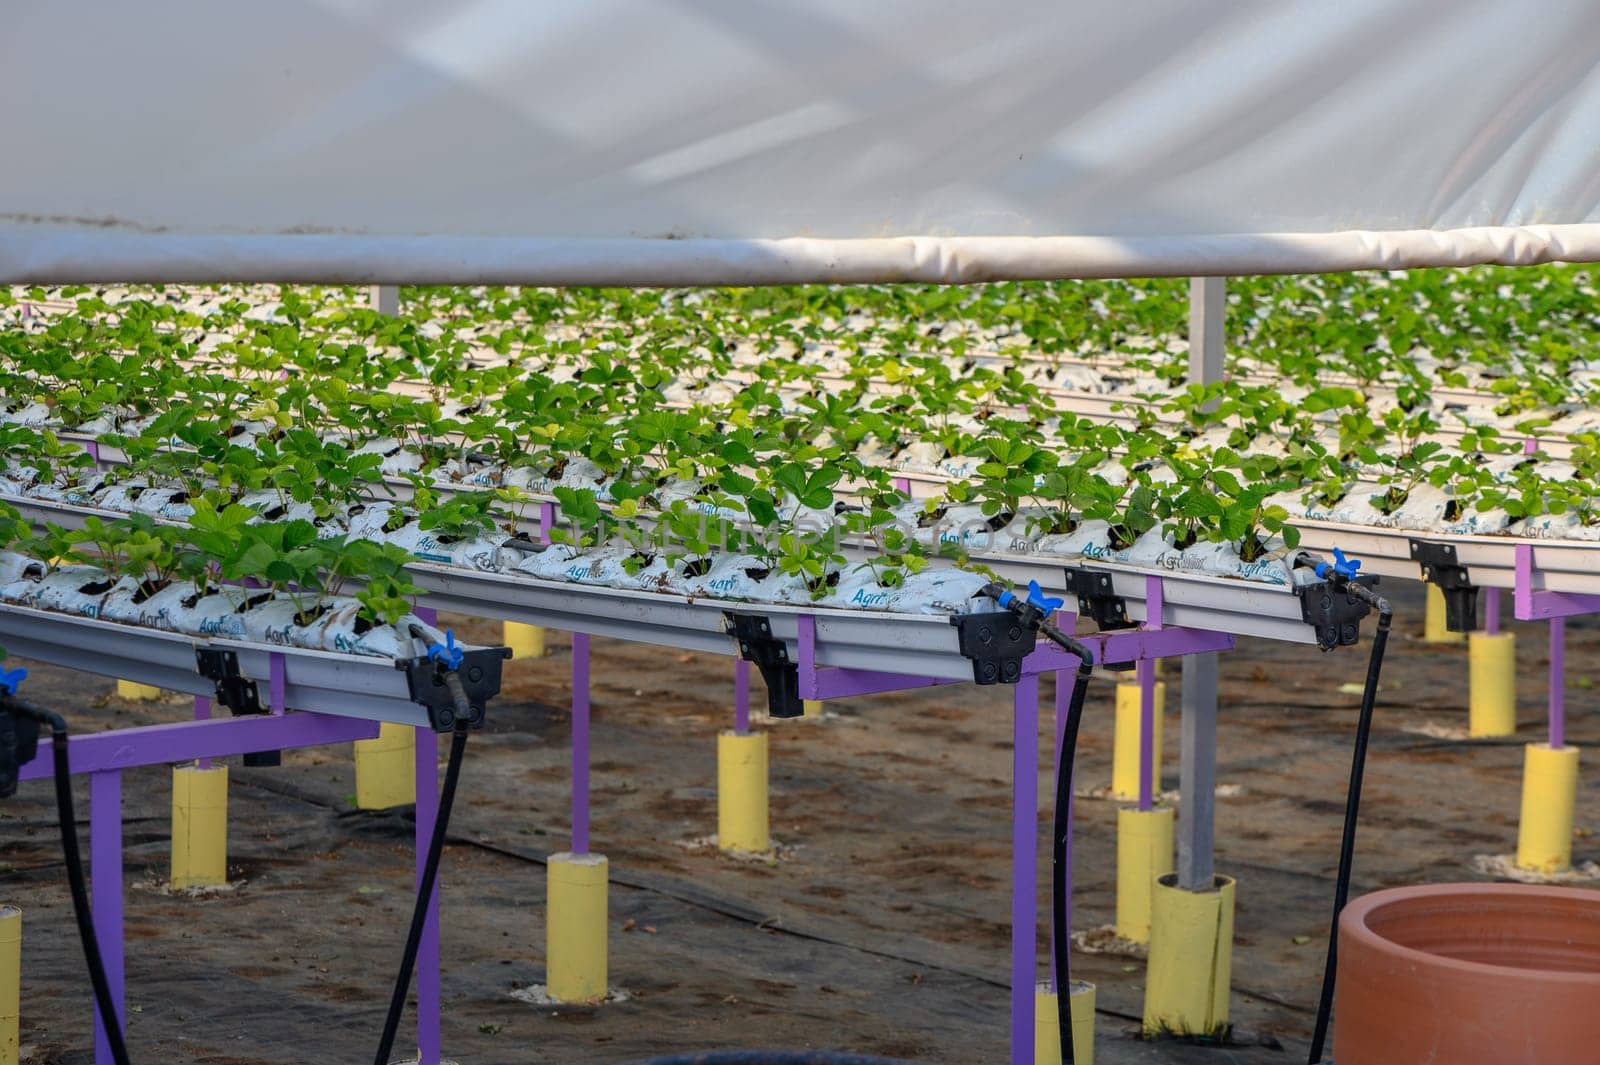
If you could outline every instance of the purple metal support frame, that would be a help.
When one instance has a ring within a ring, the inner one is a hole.
[[[1034,1065],[1034,1005],[1036,970],[1038,787],[1038,674],[1027,674],[1014,687],[1013,744],[1013,862],[1011,956],[1011,1065]]]
[[[587,633],[572,633],[572,761],[571,765],[572,853],[581,855],[589,853],[589,763],[590,739],[590,639]]]
[[[1566,618],[1552,618],[1549,622],[1548,737],[1550,748],[1561,749],[1564,745],[1564,645]]]
[[[963,682],[965,681],[839,668],[819,668],[816,664],[816,625],[814,616],[802,615],[798,620],[799,643],[798,690],[802,699],[830,699]]]
[[[416,963],[419,1065],[441,1065],[441,1008],[439,888],[437,882],[429,900]],[[438,812],[438,735],[430,729],[418,727],[416,731],[415,756],[415,887],[420,889],[427,854]]]
[[[555,506],[553,502],[546,501],[539,504],[539,515],[538,534],[540,543],[546,545],[551,544],[550,533],[554,523]]]
[[[1497,635],[1500,630],[1500,588],[1485,588],[1485,632],[1489,635]]]
[[[217,719],[204,719],[76,736],[69,739],[69,765],[72,773],[90,775],[90,873],[92,881],[91,911],[118,1017],[125,1016],[121,799],[121,773],[124,769],[227,756],[261,750],[323,745],[377,737],[378,722],[307,713]],[[46,780],[54,776],[54,761],[46,754],[21,767],[21,780]],[[96,1065],[110,1065],[113,1058],[97,1010],[94,1024]]]
[[[1533,544],[1522,543],[1515,546],[1514,616],[1519,620],[1545,620],[1600,613],[1600,596],[1532,589],[1533,560]]]
[[[92,921],[95,928],[119,1029],[125,1031],[125,1005],[121,771],[114,769],[93,772],[90,776],[90,872],[92,883]],[[105,1026],[98,1011],[94,1009],[95,1057],[96,1065],[110,1065],[113,1059]]]
[[[1136,663],[1136,676],[1140,691],[1140,763],[1138,809],[1147,812],[1153,809],[1155,792],[1159,783],[1155,779],[1155,765],[1157,758],[1155,747],[1156,723],[1156,685],[1154,659],[1142,658]],[[1164,586],[1160,577],[1152,576],[1146,578],[1147,629],[1158,630],[1164,627]]]
[[[1078,659],[1051,644],[1039,648],[1023,662],[1023,677],[1014,690],[1013,831],[1011,1048],[1011,1065],[1031,1065],[1034,1061],[1034,1000],[1037,926],[1038,710],[1037,676],[1046,669],[1057,674],[1057,757],[1059,761],[1066,699],[1071,687],[1060,682],[1077,671]],[[1094,653],[1095,662],[1143,662],[1150,659],[1233,649],[1233,636],[1182,628],[1145,628],[1137,630],[1081,635],[1076,638]],[[1059,623],[1069,632],[1068,616],[1062,616]],[[1069,833],[1067,860],[1071,861],[1071,839]]]
[[[742,736],[748,734],[750,717],[750,661],[740,658],[735,661],[735,733]]]

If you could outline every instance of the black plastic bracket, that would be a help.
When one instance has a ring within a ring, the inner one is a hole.
[[[480,729],[485,724],[488,701],[499,694],[502,680],[502,662],[513,653],[507,647],[483,647],[465,651],[456,672],[470,709],[469,726]],[[456,721],[456,702],[445,680],[446,672],[436,660],[424,656],[398,663],[397,667],[405,669],[412,700],[426,709],[431,727],[437,732],[450,732]]]
[[[1023,659],[1035,649],[1037,632],[1027,627],[1011,612],[991,612],[957,615],[952,617],[950,622],[958,628],[958,646],[961,654],[973,661],[974,683],[981,685],[1015,684],[1021,679]]]
[[[1079,614],[1092,620],[1100,631],[1105,631],[1132,628],[1136,624],[1128,618],[1125,599],[1115,594],[1112,576],[1109,572],[1067,567],[1065,571],[1065,586],[1068,593],[1077,597]]]
[[[214,682],[217,702],[226,707],[236,716],[265,714],[268,710],[261,705],[257,684],[240,673],[237,654],[232,651],[209,648],[197,648],[196,653],[198,673]]]
[[[1440,588],[1445,600],[1447,631],[1466,634],[1477,628],[1477,587],[1472,584],[1467,567],[1459,561],[1454,544],[1409,539],[1410,557],[1420,565],[1423,580]]]
[[[40,725],[36,719],[25,714],[13,712],[0,699],[0,798],[8,798],[15,794],[19,784],[21,768],[36,758]]]
[[[214,682],[217,702],[226,707],[235,716],[267,714],[268,708],[261,706],[257,684],[241,674],[236,652],[211,648],[197,648],[196,653],[198,673]],[[281,765],[281,751],[276,750],[243,753],[242,764],[248,767],[276,767]]]
[[[775,718],[790,718],[803,716],[803,704],[799,692],[798,665],[789,659],[786,644],[773,636],[769,620],[765,616],[728,611],[723,614],[725,631],[737,641],[742,658],[754,663],[761,673],[767,687],[769,715]]]
[[[1368,603],[1329,582],[1324,581],[1303,586],[1297,590],[1301,603],[1303,620],[1313,628],[1318,646],[1323,652],[1342,646],[1353,646],[1359,642],[1359,624],[1372,609]],[[1377,577],[1359,576],[1351,583],[1359,583],[1370,587],[1377,585]]]

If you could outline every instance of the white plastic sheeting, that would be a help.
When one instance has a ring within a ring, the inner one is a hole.
[[[663,284],[1240,273],[1600,259],[1600,10],[1592,0],[1359,0],[1282,2],[966,0],[479,0],[289,0],[241,5],[175,0],[9,5],[0,53],[0,280],[300,280]]]

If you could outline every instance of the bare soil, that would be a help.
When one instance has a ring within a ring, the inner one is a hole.
[[[544,858],[567,847],[570,661],[565,641],[553,635],[550,658],[512,664],[487,731],[472,738],[443,872],[445,1052],[465,1063],[622,1063],[665,1052],[740,1046],[840,1047],[929,1063],[1006,1060],[1010,783],[1010,690],[966,685],[830,703],[826,719],[772,723],[772,824],[783,849],[775,862],[730,859],[702,842],[715,830],[715,733],[731,724],[732,660],[604,640],[594,641],[593,842],[611,860],[611,981],[627,998],[595,1008],[538,1007],[511,994],[544,981]],[[377,1039],[411,904],[413,860],[410,811],[356,812],[349,748],[288,753],[281,769],[232,768],[230,854],[235,890],[209,898],[173,898],[158,888],[167,871],[170,776],[163,768],[125,773],[129,1041],[136,1062],[256,1063],[367,1062]],[[1099,984],[1098,1062],[1296,1063],[1303,1061],[1322,961],[1351,739],[1368,644],[1334,653],[1246,640],[1224,660],[1217,868],[1238,878],[1232,1046],[1138,1040],[1143,962],[1104,953],[1075,955],[1076,974]],[[1465,727],[1466,649],[1423,644],[1419,587],[1403,585],[1371,753],[1354,888],[1482,878],[1476,859],[1514,851],[1523,743],[1543,738],[1547,650],[1544,626],[1517,624],[1521,729],[1516,740],[1466,742],[1440,737]],[[64,1065],[90,1062],[90,996],[70,913],[48,787],[34,782],[0,807],[0,900],[24,907],[23,1061]],[[188,703],[126,704],[103,679],[39,667],[28,692],[87,731],[182,719]],[[1075,928],[1092,929],[1114,919],[1114,802],[1077,802]],[[1569,625],[1569,742],[1596,746],[1600,631],[1587,621]],[[1112,691],[1103,677],[1092,686],[1079,762],[1085,789],[1109,781]],[[1600,790],[1591,771],[1579,797],[1577,860],[1600,858]],[[1168,724],[1164,787],[1177,787],[1177,713]],[[495,626],[455,618],[458,635],[487,642]],[[1050,751],[1049,682],[1045,683],[1042,750]]]

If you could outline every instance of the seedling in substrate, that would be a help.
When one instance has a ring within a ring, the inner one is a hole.
[[[4,462],[6,476],[27,484],[52,482],[70,486],[78,483],[85,474],[93,472],[94,461],[79,447],[62,443],[53,432],[10,423],[0,423],[0,461]]]
[[[408,520],[408,510],[417,514],[417,522],[420,529],[434,534],[435,539],[445,544],[476,538],[493,532],[498,528],[500,496],[496,491],[458,491],[447,495],[439,491],[429,479],[416,475],[407,475],[415,487],[409,509],[396,508],[395,513]]]
[[[559,519],[549,532],[552,542],[566,544],[578,549],[593,548],[605,541],[605,516],[598,502],[596,493],[589,489],[574,489],[557,485],[552,491],[559,504]]]
[[[260,462],[265,468],[265,481],[278,492],[280,510],[286,510],[290,503],[309,504],[319,519],[327,519],[343,508],[372,501],[374,494],[372,487],[383,483],[383,456],[373,452],[357,453],[337,441],[326,441],[308,429],[287,429],[277,440],[263,440],[259,447]]]

